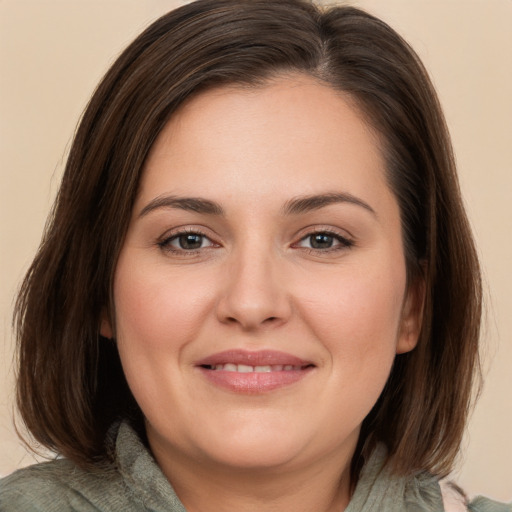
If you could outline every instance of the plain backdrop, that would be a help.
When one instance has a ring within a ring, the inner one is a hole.
[[[364,8],[384,19],[409,41],[424,61],[438,90],[453,138],[463,192],[479,249],[486,283],[487,321],[482,340],[486,373],[485,388],[470,423],[455,479],[470,495],[483,494],[502,500],[512,500],[512,193],[512,0],[355,0],[347,3]],[[0,476],[36,460],[18,441],[13,425],[13,345],[11,322],[13,298],[38,245],[48,211],[55,195],[75,126],[97,82],[118,53],[156,17],[186,1],[173,0],[0,0],[0,315],[2,339],[0,352]]]

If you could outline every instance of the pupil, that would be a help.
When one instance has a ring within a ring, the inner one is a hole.
[[[201,247],[202,243],[202,236],[195,234],[187,234],[179,236],[179,244],[182,249],[189,250],[197,249]]]
[[[317,249],[323,249],[332,247],[333,242],[333,238],[331,235],[323,234],[316,234],[311,236],[310,240],[311,244],[311,247]]]

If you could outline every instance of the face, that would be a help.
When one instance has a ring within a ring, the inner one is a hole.
[[[177,460],[201,462],[202,467],[247,468],[296,468],[329,458],[342,460],[353,453],[360,426],[381,393],[396,354],[414,348],[419,326],[413,293],[406,293],[406,277],[398,203],[387,183],[378,139],[343,95],[305,76],[288,76],[254,89],[221,88],[204,93],[184,105],[163,130],[151,151],[115,275],[115,333],[127,381],[146,418],[147,436],[157,459],[167,454]],[[108,337],[114,329],[104,321],[101,332]]]

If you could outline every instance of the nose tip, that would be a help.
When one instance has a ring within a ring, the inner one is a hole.
[[[245,330],[252,330],[264,327],[277,326],[287,321],[291,313],[291,306],[284,280],[272,262],[266,258],[256,261],[238,261],[236,265],[232,267],[218,302],[217,313],[219,321],[226,324],[236,325]]]
[[[281,324],[284,317],[272,316],[266,316],[266,315],[262,308],[240,304],[236,307],[236,311],[232,311],[232,315],[223,315],[219,318],[223,323],[232,324],[237,324],[245,330],[253,330],[261,327]]]

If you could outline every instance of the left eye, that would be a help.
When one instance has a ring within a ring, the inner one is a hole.
[[[162,247],[166,247],[172,250],[178,250],[191,251],[201,249],[206,247],[210,247],[214,244],[206,236],[199,233],[181,233],[169,238],[160,244]]]
[[[351,247],[352,242],[336,234],[325,232],[317,232],[309,235],[300,240],[297,246],[317,250],[327,250],[339,247]]]

